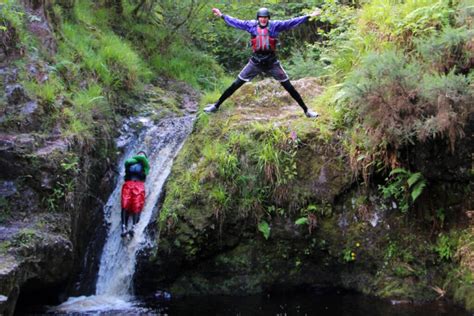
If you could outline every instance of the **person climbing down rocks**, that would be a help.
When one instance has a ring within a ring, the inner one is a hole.
[[[128,235],[133,238],[135,225],[138,223],[145,201],[145,187],[144,183],[149,172],[150,168],[146,153],[140,150],[137,154],[125,161],[125,175],[121,193],[121,215],[122,231],[121,236],[124,237]],[[132,228],[127,231],[129,218],[131,215],[132,219]]]
[[[312,14],[282,21],[270,21],[270,11],[266,8],[260,8],[257,13],[256,20],[240,20],[227,15],[222,14],[218,8],[212,8],[214,15],[222,18],[229,26],[246,31],[251,34],[251,44],[253,53],[249,61],[240,73],[235,81],[226,89],[217,102],[204,108],[205,113],[216,112],[222,103],[246,82],[250,81],[259,74],[264,73],[270,75],[275,79],[280,82],[285,89],[295,100],[303,110],[306,116],[310,118],[317,118],[319,114],[307,108],[302,98],[291,83],[288,76],[282,67],[276,55],[276,46],[280,32],[289,30],[305,22],[311,17],[317,16],[321,14],[321,10],[317,9]]]

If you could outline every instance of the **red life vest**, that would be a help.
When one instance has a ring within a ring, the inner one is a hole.
[[[255,37],[251,38],[251,43],[253,51],[254,52],[274,52],[276,49],[277,38],[270,37],[268,29],[268,27],[261,28],[260,25],[257,25],[257,34]]]

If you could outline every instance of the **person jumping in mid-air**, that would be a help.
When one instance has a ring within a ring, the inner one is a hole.
[[[319,114],[307,108],[302,98],[291,83],[288,76],[281,66],[276,54],[276,49],[277,39],[280,32],[289,30],[305,22],[311,17],[320,15],[321,11],[317,9],[312,14],[282,21],[270,21],[270,11],[266,8],[260,8],[257,13],[256,20],[241,20],[222,14],[218,8],[211,9],[215,15],[222,18],[229,26],[246,31],[251,34],[251,41],[253,52],[252,56],[231,86],[227,88],[217,102],[204,108],[206,113],[216,112],[221,104],[246,82],[248,82],[262,72],[270,75],[282,84],[282,85],[297,102],[304,111],[305,115],[310,118],[317,118]]]
[[[143,151],[139,151],[136,155],[130,158],[125,161],[125,181],[122,187],[121,198],[121,209],[122,231],[121,236],[126,238],[127,234],[132,238],[134,234],[134,229],[139,220],[140,214],[143,208],[145,201],[145,187],[144,183],[149,172],[150,168],[146,153]],[[129,231],[127,230],[130,214],[132,217],[133,226]]]

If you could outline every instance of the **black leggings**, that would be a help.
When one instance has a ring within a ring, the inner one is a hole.
[[[246,81],[237,78],[224,92],[214,106],[217,108],[229,97],[245,83]],[[285,89],[299,105],[304,111],[306,113],[308,109],[303,100],[301,96],[296,90],[289,80],[280,83]]]
[[[224,92],[216,103],[215,106],[217,108],[229,97],[247,81],[242,80],[239,78],[237,78]]]
[[[287,81],[281,82],[281,84],[285,89],[299,105],[304,111],[306,113],[308,109],[299,93],[297,91],[291,83],[290,80],[285,80]]]
[[[139,221],[140,217],[140,213],[135,213],[131,214],[127,211],[124,209],[122,209],[121,216],[122,221],[122,225],[124,225],[126,229],[128,225],[129,216],[132,215],[132,219],[133,225],[137,224]]]

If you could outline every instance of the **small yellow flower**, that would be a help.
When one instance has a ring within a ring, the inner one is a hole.
[[[356,244],[356,247],[360,247],[360,243],[358,241]]]
[[[355,257],[356,254],[353,252],[351,254],[352,257]]]

